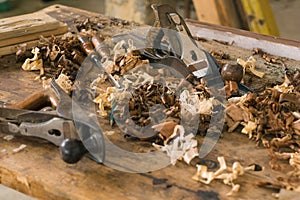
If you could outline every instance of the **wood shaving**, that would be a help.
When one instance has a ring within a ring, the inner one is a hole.
[[[115,133],[115,131],[104,131],[103,134],[109,136],[116,134]]]
[[[2,149],[1,152],[2,153],[6,153],[8,151],[6,149]]]
[[[114,99],[114,94],[116,90],[116,88],[114,87],[109,87],[105,90],[100,90],[98,91],[98,95],[94,100],[93,99],[94,103],[98,104],[98,111],[100,116],[102,117],[106,117],[108,115],[105,109],[111,109],[112,103]]]
[[[73,82],[68,78],[70,77],[64,74],[62,72],[55,81],[67,94],[70,94],[72,89],[72,86]]]
[[[245,126],[244,127],[241,132],[249,136],[249,139],[251,139],[253,135],[253,133],[252,135],[253,131],[255,131],[257,127],[257,124],[256,123],[252,121],[248,121],[247,123],[243,122],[241,122],[241,125]]]
[[[207,166],[203,165],[197,165],[197,173],[191,178],[193,179],[200,182],[205,184],[209,184],[214,180],[218,179],[223,180],[223,183],[232,187],[231,191],[230,191],[225,195],[230,196],[231,196],[235,194],[239,191],[240,187],[239,183],[238,185],[233,182],[238,179],[237,178],[245,173],[245,172],[250,171],[254,171],[254,167],[244,167],[238,162],[234,162],[231,168],[226,165],[225,158],[223,157],[218,157],[217,159],[220,165],[220,167],[217,171],[213,172],[209,172]]]
[[[13,149],[13,153],[17,153],[23,150],[28,146],[24,144],[22,144],[17,148]]]
[[[178,160],[182,160],[182,159],[188,164],[189,164],[191,160],[195,157],[199,155],[198,152],[198,144],[196,139],[194,139],[194,135],[192,133],[187,135],[185,135],[185,131],[182,125],[176,125],[174,129],[174,133],[171,135],[178,135],[168,144],[163,145],[165,146],[155,144],[153,143],[154,147],[163,151],[166,152],[170,159],[171,164],[175,165],[177,161]]]
[[[177,136],[177,129],[174,128],[178,125],[180,125],[176,122],[170,121],[169,122],[165,122],[158,124],[152,126],[153,129],[159,132],[161,138],[164,139],[164,145],[168,144],[168,142],[172,139]]]
[[[10,140],[14,139],[14,136],[12,135],[7,135],[4,137],[2,138],[7,141],[12,141]]]
[[[298,153],[291,153],[289,161],[289,163],[294,169],[291,173],[297,177],[300,178],[300,152]],[[300,189],[300,186],[299,187]]]
[[[260,77],[258,78],[262,78],[264,77],[264,73],[262,72],[260,72],[255,69],[255,65],[256,61],[253,56],[250,56],[246,61],[242,59],[237,59],[237,63],[241,65],[242,67],[243,65],[244,71],[244,75],[246,70],[247,71],[250,72],[256,76]]]
[[[141,66],[144,64],[149,64],[149,60],[142,60],[140,54],[139,56],[139,52],[135,50],[136,48],[133,43],[133,41],[129,39],[128,41],[122,40],[115,44],[115,45],[112,50],[112,58],[107,58],[103,65],[106,70],[106,72],[113,75],[117,73],[121,74],[119,75],[124,75],[129,71],[133,69]]]
[[[100,75],[90,84],[90,88],[94,90],[96,90],[100,87],[98,86],[102,84],[107,80],[107,75],[102,74],[98,74]]]
[[[279,177],[275,180],[270,182],[268,181],[262,181],[258,183],[258,186],[265,187],[272,187],[278,189],[280,189],[280,192],[274,194],[275,198],[280,196],[282,192],[287,191],[285,192],[291,191],[295,197],[296,194],[293,193],[297,193],[299,197],[300,189],[299,183],[300,181],[300,152],[295,152],[297,153],[277,153],[277,156],[284,159],[288,159],[289,160],[289,164],[293,167],[293,170],[287,173],[287,177]]]
[[[213,103],[213,98],[208,99],[204,97],[200,96],[200,98],[197,93],[192,94],[187,90],[183,90],[181,94],[180,95],[180,99],[182,110],[185,110],[193,114],[202,114],[209,115],[212,113]]]
[[[31,53],[34,55],[33,58],[27,58],[23,64],[22,67],[23,70],[29,71],[40,70],[40,76],[38,76],[38,78],[44,74],[43,61],[44,60],[40,59],[39,58],[40,51],[38,47],[36,47],[32,49]]]

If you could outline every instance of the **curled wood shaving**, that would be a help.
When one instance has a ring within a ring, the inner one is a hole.
[[[167,153],[167,154],[170,158],[171,164],[175,165],[177,161],[178,160],[182,160],[182,159],[188,164],[189,164],[191,160],[195,157],[199,155],[197,145],[198,147],[197,141],[192,133],[187,135],[185,135],[185,131],[182,125],[176,125],[173,132],[172,137],[177,136],[168,144],[163,145],[165,146],[155,144],[153,143],[154,147],[163,151]]]
[[[293,115],[296,119],[300,119],[300,112],[292,112]]]
[[[133,42],[130,38],[128,41],[122,40],[120,41],[113,47],[112,52],[112,58],[106,60],[103,64],[104,67],[108,73],[112,74],[116,73],[120,73],[120,75],[124,75],[124,74],[132,69],[140,66],[144,64],[148,64],[150,62],[147,60],[142,60],[140,56],[140,55],[135,52],[136,48],[133,43]]]
[[[13,149],[13,153],[17,153],[23,150],[28,146],[24,144],[22,144],[17,148]]]
[[[105,90],[101,90],[101,93],[99,89],[99,93],[98,96],[93,100],[97,105],[98,103],[99,115],[102,117],[106,117],[108,115],[105,109],[106,108],[111,108],[113,100],[114,100],[114,95],[116,88],[114,87],[109,87]]]
[[[298,120],[293,122],[291,126],[294,130],[296,134],[300,136],[300,119],[298,119]]]
[[[41,59],[39,59],[39,53],[40,55],[39,49],[40,48],[36,47],[32,49],[31,53],[34,55],[33,58],[27,58],[23,64],[22,67],[23,70],[29,71],[40,70],[40,76],[36,77],[38,78],[44,74],[43,64],[43,60]]]
[[[4,137],[2,138],[7,141],[12,141],[10,140],[14,139],[14,136],[12,135],[7,135]]]
[[[300,178],[300,152],[298,153],[291,153],[289,161],[289,163],[294,169],[294,171],[290,173],[293,173],[296,177]],[[299,188],[300,189],[300,185]],[[298,191],[300,192],[300,190]]]
[[[169,121],[170,122],[165,122],[158,124],[152,126],[153,129],[159,132],[160,136],[163,140],[164,138],[164,145],[167,145],[170,140],[177,136],[178,132],[175,128],[178,124],[177,122]]]
[[[260,72],[255,69],[255,65],[256,61],[253,56],[250,56],[247,60],[247,61],[244,60],[239,58],[238,60],[237,58],[237,63],[241,65],[244,69],[244,73],[245,75],[245,71],[249,71],[250,72],[256,76],[260,77],[258,78],[262,78],[264,77],[264,73],[262,72]]]
[[[60,47],[58,45],[54,44],[52,48],[52,50],[49,55],[51,61],[54,61],[61,52]]]
[[[286,77],[288,76],[285,76],[285,80],[284,81],[281,85],[277,85],[273,87],[274,89],[280,92],[285,93],[289,93],[293,92],[294,88],[294,86],[289,83],[291,83],[290,80]]]
[[[223,183],[232,187],[231,191],[227,192],[227,196],[230,196],[238,192],[240,188],[240,184],[235,184],[234,182],[238,177],[242,175],[247,171],[254,171],[254,167],[244,167],[238,162],[234,162],[231,168],[226,165],[225,158],[223,157],[218,157],[217,159],[219,163],[220,167],[217,171],[213,172],[209,172],[207,166],[203,165],[197,165],[197,173],[191,178],[202,183],[206,184],[210,184],[213,180],[218,179],[223,180]]]
[[[107,136],[110,136],[115,134],[115,131],[104,131],[103,134]]]
[[[241,132],[248,135],[249,137],[249,139],[251,139],[253,135],[252,132],[256,130],[257,126],[257,124],[256,123],[252,121],[248,121],[247,123],[243,122],[241,122],[241,125],[245,126],[244,127]]]
[[[137,86],[143,85],[148,83],[152,83],[154,82],[154,78],[147,73],[143,71],[138,71],[133,73],[132,73],[128,75],[127,74],[123,76],[124,78],[123,85],[124,83],[126,87],[129,87],[131,85],[134,87],[139,87]]]
[[[91,82],[93,83],[90,84],[90,88],[96,91],[98,90],[100,85],[104,83],[107,79],[107,75],[103,74],[99,74],[97,78]]]
[[[180,95],[180,101],[182,109],[182,111],[188,111],[189,113],[196,114],[204,114],[209,115],[213,112],[212,111],[214,103],[214,98],[210,98],[208,99],[204,97],[200,96],[200,97],[195,93],[191,94],[188,90],[183,90]]]
[[[67,94],[70,94],[72,89],[72,86],[73,82],[68,78],[70,77],[64,74],[62,72],[55,81]]]
[[[262,181],[258,183],[259,186],[266,187],[274,187],[274,188],[288,191],[292,191],[298,193],[300,192],[300,184],[299,186],[300,178],[300,152],[292,153],[285,153],[287,152],[281,153],[277,152],[275,153],[278,158],[289,160],[289,164],[293,167],[293,170],[287,173],[287,177],[279,177],[273,181]],[[275,197],[279,195],[279,193],[275,193]]]

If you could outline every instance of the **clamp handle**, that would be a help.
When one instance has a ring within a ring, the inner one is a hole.
[[[64,161],[67,163],[72,164],[76,163],[80,160],[81,160],[84,155],[88,152],[81,141],[75,139],[67,138],[61,144],[59,149],[60,149],[61,156],[63,161]]]

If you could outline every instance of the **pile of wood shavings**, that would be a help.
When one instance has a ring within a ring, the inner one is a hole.
[[[272,182],[260,182],[258,186],[271,187],[281,189],[291,190],[299,192],[300,173],[300,89],[300,80],[299,82],[300,72],[297,71],[293,74],[289,74],[286,78],[283,84],[274,86],[273,88],[267,88],[265,91],[258,94],[249,93],[242,97],[229,99],[226,111],[226,120],[229,132],[234,131],[240,125],[244,126],[240,133],[247,134],[249,138],[255,140],[257,145],[269,148],[270,163],[271,168],[279,170],[281,167],[279,160],[287,160],[293,170],[289,172],[285,178],[281,177]]]
[[[292,151],[296,152],[300,152],[300,95],[299,90],[295,90],[300,86],[293,85],[294,79],[300,76],[298,71],[293,78],[286,78],[286,81],[281,85],[270,88],[259,94],[248,93],[242,97],[229,99],[226,111],[227,116],[226,120],[229,132],[233,131],[240,125],[244,126],[241,132],[248,135],[250,139],[254,139],[259,146],[261,144],[265,147],[270,148],[271,164],[272,168],[280,168],[276,163],[277,158],[280,158],[280,153],[284,148],[288,148]]]
[[[21,45],[20,49],[16,53],[16,61],[24,63],[22,68],[25,70],[32,70],[30,71],[40,70],[40,75],[36,78],[49,78],[56,79],[59,75],[63,74],[69,77],[72,82],[76,79],[77,72],[85,58],[87,56],[83,50],[77,36],[77,33],[69,32],[59,37],[54,36],[46,38],[41,35],[39,43],[32,51],[34,57],[30,58],[30,53],[26,49],[26,45]],[[74,20],[74,27],[76,27],[82,37],[86,37],[89,41],[93,35],[97,35],[103,39],[110,36],[111,34],[109,30],[114,27],[123,28],[130,27],[134,24],[125,20],[114,18],[105,18],[97,16],[87,18],[83,16]],[[64,21],[66,19],[62,18],[58,20]]]
[[[231,168],[226,165],[225,158],[223,157],[218,157],[217,159],[219,163],[220,167],[217,171],[213,172],[208,172],[207,170],[207,166],[203,165],[197,165],[197,172],[192,178],[195,180],[205,184],[210,184],[213,180],[220,179],[218,180],[223,180],[223,183],[232,187],[231,191],[227,193],[227,196],[231,196],[238,192],[240,188],[240,184],[235,184],[234,181],[236,181],[238,177],[243,175],[245,172],[250,171],[256,171],[256,167],[255,165],[251,165],[247,167],[243,167],[239,162],[234,162]]]
[[[168,80],[165,80],[166,85],[164,86],[156,82],[154,79],[161,76],[151,77],[148,73],[139,71],[137,75],[134,73],[130,75],[131,83],[131,87],[134,88],[131,92],[125,90],[126,95],[119,92],[119,94],[115,95],[118,103],[114,110],[115,117],[123,116],[127,111],[124,105],[128,105],[129,114],[126,123],[126,127],[118,127],[123,130],[127,130],[131,136],[146,139],[152,141],[152,137],[144,137],[142,133],[146,131],[147,127],[151,122],[155,131],[157,124],[169,131],[162,131],[161,129],[157,129],[159,140],[164,143],[168,142],[173,132],[174,128],[173,124],[176,124],[184,123],[185,128],[190,127],[196,127],[195,123],[199,123],[198,129],[194,130],[193,134],[195,135],[199,132],[205,132],[209,126],[210,116],[213,107],[218,104],[217,100],[210,98],[203,86],[202,91],[192,88],[191,91],[184,89],[180,89],[179,87],[168,85]],[[179,79],[174,82],[178,83],[183,80]],[[143,81],[138,79],[144,76]],[[149,82],[142,82],[148,79]],[[117,95],[121,95],[120,99]]]
[[[33,59],[28,58],[24,61],[25,57],[17,56],[17,62],[24,62],[22,68],[25,70],[40,70],[40,74],[37,78],[47,79],[52,78],[56,79],[59,75],[63,74],[70,77],[71,82],[75,80],[77,72],[85,58],[85,53],[81,50],[81,45],[76,35],[71,33],[67,33],[60,38],[53,36],[50,38],[45,38],[41,36],[39,43],[37,47],[33,48],[32,52],[34,55]],[[24,54],[27,52],[23,52]]]

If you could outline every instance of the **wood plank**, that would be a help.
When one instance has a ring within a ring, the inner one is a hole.
[[[68,31],[68,27],[63,23],[60,23],[60,26],[53,30],[44,31],[38,32],[28,35],[21,36],[19,37],[9,38],[4,40],[0,40],[0,56],[1,54],[1,49],[8,46],[13,45],[30,41],[37,40],[41,37],[40,36],[48,37],[52,35],[58,35],[66,33]],[[29,28],[28,30],[30,30]]]
[[[110,168],[104,165],[99,165],[87,158],[74,165],[70,165],[66,164],[60,159],[58,149],[50,144],[24,139],[26,138],[16,138],[11,141],[0,140],[1,148],[7,151],[0,153],[1,160],[0,165],[1,183],[38,199],[75,199],[79,200],[92,199],[156,199],[207,199],[209,195],[205,196],[205,192],[212,192],[209,194],[222,199],[233,199],[226,197],[226,193],[230,190],[230,186],[223,185],[221,182],[215,181],[210,186],[195,182],[192,178],[196,171],[195,167],[180,163],[149,173],[138,174],[121,172]],[[270,174],[275,176],[279,174],[270,169],[264,155],[268,153],[268,149],[256,149],[254,144],[241,134],[232,133],[230,134],[225,134],[223,139],[219,142],[213,151],[204,159],[211,159],[216,161],[216,155],[225,155],[227,162],[232,164],[233,160],[238,160],[245,165],[255,162],[267,167],[263,172],[252,172],[241,177],[238,182],[242,184],[241,190],[237,197],[252,199],[260,199],[263,195],[265,200],[272,200],[272,191],[261,188],[252,189],[256,181],[271,179]],[[16,154],[11,153],[12,149],[21,145],[26,143],[27,147],[22,151]],[[0,138],[4,136],[0,134]],[[236,144],[243,144],[242,146]]]
[[[25,35],[30,35],[35,33],[42,32],[59,28],[61,26],[60,22],[51,17],[44,13],[40,12],[39,13],[35,13],[17,16],[3,19],[0,19],[0,40],[24,36]]]
[[[0,20],[0,27],[4,29],[0,29],[0,56],[14,54],[20,45],[26,44],[26,48],[30,49],[38,44],[38,41],[41,35],[47,37],[54,35],[60,35],[66,33],[68,30],[68,26],[64,23],[50,16],[43,10],[32,13],[3,19]],[[11,27],[12,23],[16,26]]]
[[[10,199],[27,200],[34,200],[34,199],[28,196],[16,191],[11,189],[11,188],[6,187],[0,184],[0,199]]]
[[[231,45],[240,47],[246,49],[260,48],[264,51],[272,55],[284,57],[297,60],[300,60],[300,42],[286,39],[279,38],[274,36],[269,36],[251,32],[229,27],[218,26],[211,24],[206,23],[198,22],[194,20],[187,19],[186,21],[188,26],[191,30],[192,34],[197,37],[204,38],[226,42]]]
[[[18,49],[25,44],[23,43],[19,43],[21,44],[9,45],[11,46],[1,47],[0,50],[0,56],[9,55],[11,54],[15,54]],[[26,50],[31,49],[36,46],[37,46],[38,42],[38,40],[36,40],[32,41],[26,42]]]
[[[239,28],[241,27],[241,23],[239,19],[235,5],[233,1],[229,0],[209,0],[211,1],[203,0],[193,0],[194,5],[197,15],[199,21],[209,23],[226,26],[234,27]]]

